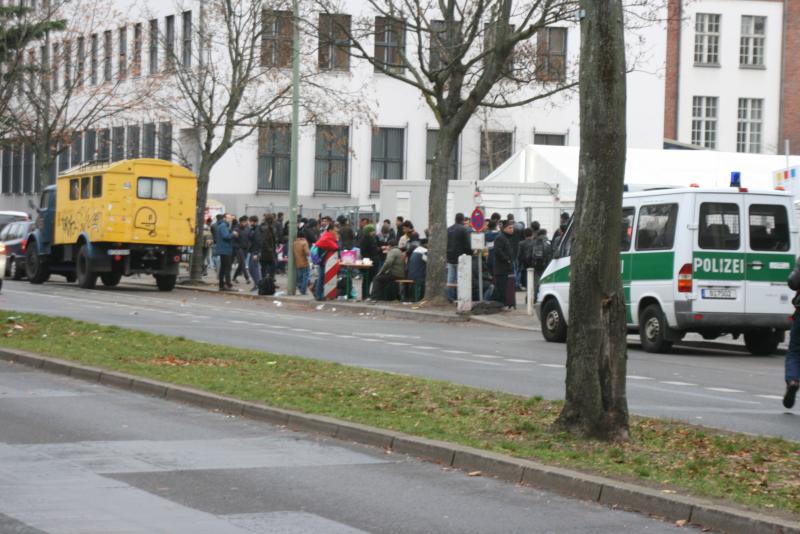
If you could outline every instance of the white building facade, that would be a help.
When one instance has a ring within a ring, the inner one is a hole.
[[[359,88],[370,108],[369,119],[341,108],[318,123],[301,126],[298,165],[299,200],[304,215],[336,214],[357,209],[363,212],[379,211],[380,179],[424,180],[429,172],[436,121],[417,89],[376,71],[367,61],[349,57],[346,67],[321,73],[322,85]],[[580,135],[577,91],[569,91],[520,108],[482,111],[471,119],[460,138],[453,161],[453,179],[477,182],[517,151],[530,144],[578,145]],[[232,147],[212,171],[208,197],[223,204],[228,211],[243,215],[288,210],[289,143],[288,130],[273,127],[260,136],[256,133]],[[93,158],[162,157],[193,165],[196,142],[193,133],[173,117],[160,115],[107,121],[77,135],[59,157],[54,173]],[[188,2],[178,7],[170,2],[137,2],[116,0],[115,4],[127,21],[110,28],[114,60],[136,61],[133,55],[140,54],[141,76],[160,75],[166,58],[163,44],[151,36],[169,34],[179,61],[184,47],[192,45],[192,30],[198,22],[199,2]],[[628,41],[635,49],[636,67],[628,76],[628,145],[639,148],[661,148],[664,128],[664,61],[666,50],[666,25],[656,23],[628,33]],[[25,146],[6,147],[0,157],[0,209],[27,209],[27,201],[38,189],[30,176],[32,163]],[[563,23],[553,30],[551,53],[563,56],[566,70],[577,68],[580,44],[578,23]],[[368,13],[368,2],[353,0],[344,7],[354,19]],[[102,41],[98,44],[99,63],[103,64],[105,54]],[[286,114],[273,119],[279,125],[287,125]],[[304,61],[317,61],[318,53],[304,55]],[[334,150],[322,137],[338,139]],[[123,28],[127,54],[120,54]]]

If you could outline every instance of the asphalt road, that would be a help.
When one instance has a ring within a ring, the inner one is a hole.
[[[541,395],[546,398],[563,398],[566,354],[564,345],[545,343],[538,333],[500,328],[476,323],[446,324],[360,316],[336,310],[336,303],[326,304],[321,310],[295,309],[266,298],[255,301],[224,295],[179,290],[163,294],[151,287],[123,286],[114,289],[82,290],[73,285],[54,283],[36,286],[23,282],[6,281],[0,299],[0,308],[56,315],[237,346],[323,359],[380,370],[404,373],[526,395]],[[784,411],[780,400],[783,393],[783,356],[755,357],[741,351],[680,345],[670,354],[648,354],[632,346],[629,352],[628,400],[632,413],[678,419],[719,428],[800,440],[800,411]]]
[[[441,534],[674,532],[675,526],[657,520],[482,477],[476,477],[380,450],[293,432],[286,429],[0,362],[0,531],[4,534],[170,534],[433,533]]]

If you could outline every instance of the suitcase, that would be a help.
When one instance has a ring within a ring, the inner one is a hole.
[[[258,294],[262,296],[269,296],[274,295],[276,291],[275,286],[274,280],[270,276],[266,276],[266,277],[260,280],[258,286]]]

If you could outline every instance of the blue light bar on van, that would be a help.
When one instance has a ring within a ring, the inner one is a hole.
[[[732,171],[731,174],[730,183],[730,187],[734,187],[737,188],[741,187],[741,173],[737,171]]]

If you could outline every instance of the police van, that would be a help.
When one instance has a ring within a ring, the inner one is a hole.
[[[729,333],[736,338],[742,335],[751,354],[764,355],[773,353],[791,325],[793,292],[787,287],[787,279],[794,265],[797,252],[797,229],[794,222],[792,195],[781,191],[749,191],[745,188],[703,189],[692,187],[624,193],[621,227],[621,266],[629,331],[639,333],[643,349],[649,352],[665,352],[688,332],[695,332],[710,340]],[[544,338],[552,342],[565,342],[569,315],[569,280],[572,225],[554,250],[554,257],[541,277],[537,310]]]

